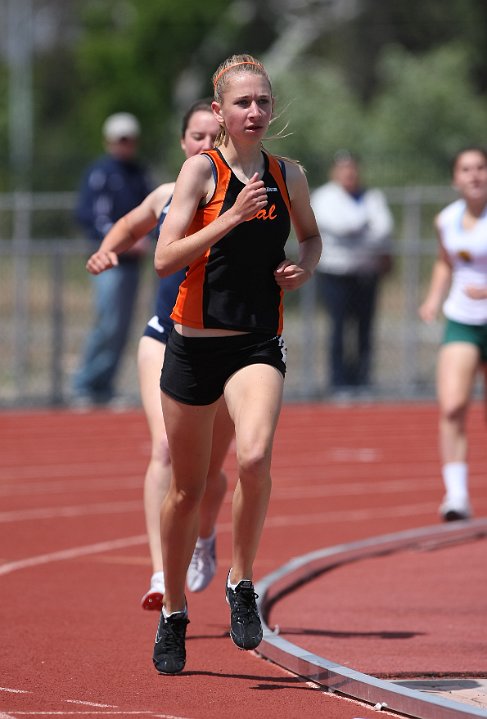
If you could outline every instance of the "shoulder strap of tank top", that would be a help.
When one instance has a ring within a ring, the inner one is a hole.
[[[217,166],[215,158],[218,158],[218,155],[216,154],[216,150],[210,150],[200,153],[205,156],[209,159],[215,184],[217,184],[218,177],[218,173]]]
[[[269,165],[269,170],[275,179],[282,197],[290,214],[291,211],[290,200],[285,178],[285,165],[283,161],[265,152]]]

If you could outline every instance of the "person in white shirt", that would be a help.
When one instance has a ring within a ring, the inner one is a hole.
[[[321,235],[326,239],[317,271],[319,292],[330,318],[330,337],[327,341],[329,356],[329,382],[331,392],[352,391],[368,387],[371,380],[373,332],[380,278],[391,268],[391,241],[394,224],[393,218],[383,193],[377,189],[367,189],[362,184],[358,158],[347,150],[341,150],[335,154],[331,165],[329,181],[311,194],[311,201]]]
[[[482,368],[485,383],[487,376],[487,149],[480,147],[468,147],[458,152],[453,162],[453,183],[461,197],[440,211],[434,221],[438,240],[438,256],[434,265],[427,295],[419,310],[420,317],[427,323],[433,323],[441,309],[446,318],[444,337],[439,353],[437,371],[437,392],[439,407],[439,439],[443,481],[446,493],[440,508],[440,515],[444,521],[463,520],[471,518],[468,478],[466,421],[477,372]]]

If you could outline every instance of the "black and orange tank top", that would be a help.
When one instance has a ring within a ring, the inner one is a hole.
[[[265,166],[263,178],[267,191],[268,204],[251,219],[238,225],[190,265],[182,282],[171,317],[173,321],[193,328],[224,329],[281,334],[283,323],[283,292],[275,281],[273,273],[285,256],[284,248],[290,232],[290,201],[281,164],[275,157],[263,151]],[[212,163],[216,179],[215,192],[208,204],[198,209],[188,232],[188,236],[206,226],[232,206],[244,185],[234,174],[217,148],[204,153]]]

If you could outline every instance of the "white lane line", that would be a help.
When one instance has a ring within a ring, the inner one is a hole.
[[[439,485],[437,476],[431,478],[405,479],[399,479],[386,481],[366,482],[348,482],[344,484],[330,483],[324,478],[322,484],[309,484],[294,486],[277,486],[273,488],[271,500],[282,500],[296,498],[334,497],[355,495],[362,496],[367,494],[380,495],[385,495],[398,492],[415,493],[420,489],[436,489]]]
[[[370,521],[370,519],[393,518],[395,517],[429,515],[437,510],[436,504],[430,503],[417,504],[359,510],[332,511],[313,514],[268,516],[265,523],[266,528],[270,529],[285,526],[307,526],[325,522],[329,524],[350,521]],[[144,544],[148,541],[146,534],[137,536],[123,538],[36,556],[0,565],[0,576],[4,575],[23,569],[57,561],[67,560],[96,553],[107,552],[122,548]],[[232,532],[232,527],[231,523],[217,524],[217,532]]]
[[[108,492],[114,489],[140,489],[143,481],[140,475],[133,477],[122,478],[118,475],[113,477],[96,477],[96,485],[94,480],[86,476],[82,479],[67,479],[65,474],[59,480],[32,482],[25,482],[20,478],[13,478],[12,484],[0,484],[0,495],[7,496],[27,495],[31,496],[38,495],[44,496],[48,494],[73,494],[93,492],[95,488],[97,492],[105,491]]]
[[[99,708],[109,708],[118,709],[117,705],[110,705],[106,704],[80,700],[71,699],[67,699],[65,700],[67,703],[84,705]]]
[[[422,504],[403,505],[395,507],[382,507],[367,509],[348,510],[323,512],[323,513],[283,516],[272,516],[265,519],[265,528],[274,528],[284,526],[303,526],[325,522],[328,524],[350,521],[369,521],[373,519],[391,518],[404,516],[411,517],[422,515],[428,515],[437,511],[437,503],[424,503]]]
[[[18,716],[92,716],[96,715],[105,716],[147,716],[156,719],[192,719],[186,716],[162,714],[151,710],[127,710],[105,711],[67,711],[65,710],[59,711],[15,710],[14,715],[6,714],[0,712],[0,719],[14,719]]]
[[[29,521],[33,519],[44,519],[81,516],[99,514],[107,514],[142,511],[143,504],[142,500],[132,500],[82,505],[56,507],[36,508],[25,510],[16,510],[4,512],[0,512],[0,523],[14,522],[19,521]]]
[[[310,484],[296,487],[278,485],[273,489],[272,502],[283,501],[295,498],[310,498],[357,495],[361,496],[365,494],[384,495],[398,492],[413,493],[420,489],[435,489],[438,485],[438,480],[436,476],[429,479],[422,478],[414,479],[398,479],[385,482],[355,482],[343,484],[326,482],[320,485]],[[37,508],[22,510],[15,510],[0,512],[0,523],[68,517],[73,517],[96,514],[140,511],[142,507],[142,500],[127,500],[116,502],[103,502],[91,504]],[[232,500],[232,492],[228,492],[225,498],[226,503]],[[476,486],[481,482],[476,482],[474,477],[472,486]]]
[[[0,468],[0,480],[5,481],[18,481],[25,479],[47,478],[51,479],[58,477],[64,480],[68,477],[73,477],[80,476],[84,478],[88,476],[97,477],[115,476],[116,469],[113,462],[103,462],[97,463],[87,462],[83,463],[79,462],[74,462],[70,464],[46,464],[37,464],[29,465],[24,463],[20,466],[8,467],[4,467]],[[133,462],[128,461],[120,464],[118,468],[124,476],[128,474],[137,475],[141,472],[139,461]]]
[[[16,689],[4,687],[0,687],[0,691],[6,692],[8,693],[23,694],[30,693],[30,692],[26,690]]]
[[[367,448],[343,448],[337,447],[329,450],[329,458],[335,462],[341,462],[345,461],[350,462],[376,462],[383,458],[383,449]]]
[[[58,561],[60,561],[107,551],[111,551],[122,548],[139,545],[147,543],[147,535],[142,535],[124,538],[77,547],[15,561],[0,565],[0,576],[5,575],[18,570]]]

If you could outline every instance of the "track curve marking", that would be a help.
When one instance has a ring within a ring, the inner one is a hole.
[[[284,595],[332,567],[356,560],[393,552],[409,547],[431,543],[444,544],[487,535],[487,519],[475,520],[409,530],[318,550],[293,559],[258,582],[254,588],[259,596],[257,602],[264,629],[263,640],[257,651],[260,655],[293,673],[316,683],[330,691],[380,707],[408,715],[417,719],[471,719],[475,717],[486,719],[485,711],[437,696],[430,696],[418,691],[356,671],[314,654],[283,638],[268,626],[267,621],[272,606]]]

